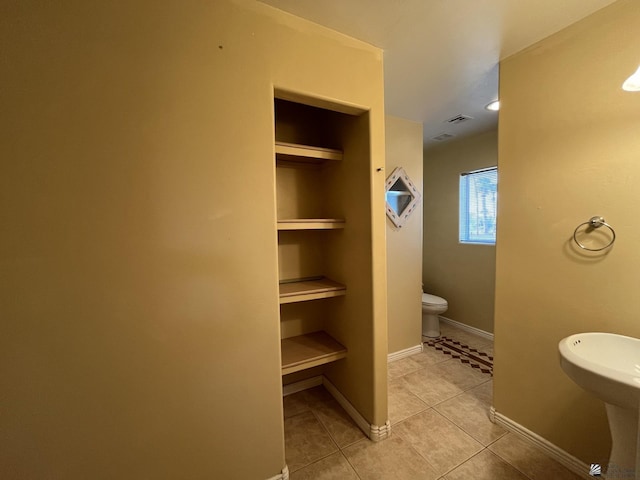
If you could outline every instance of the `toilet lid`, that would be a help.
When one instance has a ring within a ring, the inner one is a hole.
[[[422,302],[423,304],[432,305],[447,305],[447,301],[444,299],[440,297],[431,294],[423,293],[422,296]]]

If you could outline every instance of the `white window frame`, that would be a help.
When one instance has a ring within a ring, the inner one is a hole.
[[[489,167],[460,174],[459,187],[459,243],[464,244],[491,245],[495,245],[496,241],[497,199],[497,167]],[[494,174],[495,176],[495,190],[488,202],[486,196],[483,200],[483,206],[486,213],[480,218],[476,218],[476,222],[483,220],[490,225],[488,228],[493,231],[487,234],[480,234],[472,227],[470,219],[473,214],[474,206],[477,211],[477,202],[473,202],[473,192],[469,192],[475,187],[471,184],[471,180],[476,180],[483,177],[491,181]]]

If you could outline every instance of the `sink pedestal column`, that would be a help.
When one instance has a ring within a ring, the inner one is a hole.
[[[640,480],[638,457],[638,442],[639,422],[638,409],[629,409],[618,406],[605,403],[610,431],[612,439],[612,448],[606,475],[607,480],[621,479],[630,480]]]

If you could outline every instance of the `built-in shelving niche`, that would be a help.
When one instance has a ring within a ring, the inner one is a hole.
[[[343,163],[344,159],[340,129],[348,115],[282,100],[275,100],[276,136],[275,146],[279,275],[280,283],[282,369],[283,376],[309,369],[345,358],[348,354],[348,348],[331,335],[335,321],[344,316],[340,302],[331,300],[348,294],[348,286],[339,281],[342,274],[335,269],[336,260],[334,256],[343,249],[342,232],[349,227],[344,212]]]

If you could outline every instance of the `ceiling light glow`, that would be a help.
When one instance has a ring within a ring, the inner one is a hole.
[[[492,102],[485,107],[487,110],[494,111],[499,111],[500,105],[500,104],[499,100],[497,100]]]
[[[626,79],[622,86],[623,90],[631,92],[635,92],[640,91],[640,68],[639,66],[635,73]]]

